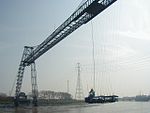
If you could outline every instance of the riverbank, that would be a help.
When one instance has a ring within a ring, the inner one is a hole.
[[[39,99],[38,102],[38,106],[54,106],[69,105],[82,105],[86,103],[82,100],[78,101],[80,100],[68,99],[69,100],[65,99],[48,99],[50,100],[44,99]],[[10,101],[1,101],[0,104],[0,108],[11,108],[15,107],[14,104],[14,102]],[[29,107],[31,105],[30,103]]]
[[[62,105],[72,105],[79,104],[83,104],[86,103],[82,100],[78,101],[80,100],[68,99],[69,100],[65,99],[52,99],[48,100],[44,99],[40,99],[42,100],[38,100],[38,104],[39,106],[43,106],[48,105],[49,106]]]

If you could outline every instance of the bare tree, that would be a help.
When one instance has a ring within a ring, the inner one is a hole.
[[[71,94],[64,92],[56,92],[48,90],[48,91],[43,90],[39,92],[39,98],[44,99],[49,99],[47,100],[54,99],[72,99],[72,98]]]
[[[0,91],[0,96],[2,97],[6,97],[8,95],[5,93],[1,93]]]

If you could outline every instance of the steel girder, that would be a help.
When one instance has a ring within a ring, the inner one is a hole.
[[[28,55],[24,61],[25,62],[29,65],[43,54],[48,51],[48,50],[54,46],[59,42],[70,34],[82,25],[88,22],[93,18],[100,13],[109,6],[117,0],[88,0],[78,8],[68,19],[53,32],[50,36],[34,49],[32,53]]]

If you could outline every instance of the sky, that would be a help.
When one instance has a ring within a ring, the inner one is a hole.
[[[82,26],[59,43],[35,61],[36,62],[38,89],[39,90],[67,91],[67,80],[69,80],[69,91],[73,96],[75,95],[77,79],[77,63],[79,62],[81,66],[81,79],[84,96],[88,96],[88,92],[93,86],[93,79],[92,40],[92,25],[93,27],[94,49],[96,79],[95,90],[97,95],[102,94],[116,94],[120,96],[133,96],[139,94],[150,94],[150,43],[150,0],[119,0],[113,4],[113,5],[97,16],[90,22]],[[60,25],[75,11],[81,2],[81,0],[60,0],[59,2],[55,0],[12,0],[0,0],[0,63],[1,61],[0,70],[0,92],[9,93],[16,78],[19,65],[23,51],[24,46],[35,46],[39,44],[43,41]],[[22,91],[31,92],[31,80],[30,67],[26,67],[23,80]]]

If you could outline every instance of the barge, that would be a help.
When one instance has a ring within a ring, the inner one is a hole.
[[[116,95],[111,95],[107,96],[103,95],[99,96],[95,96],[95,92],[92,88],[90,92],[89,91],[89,96],[87,97],[85,97],[85,102],[88,103],[110,103],[118,101],[118,96]]]

